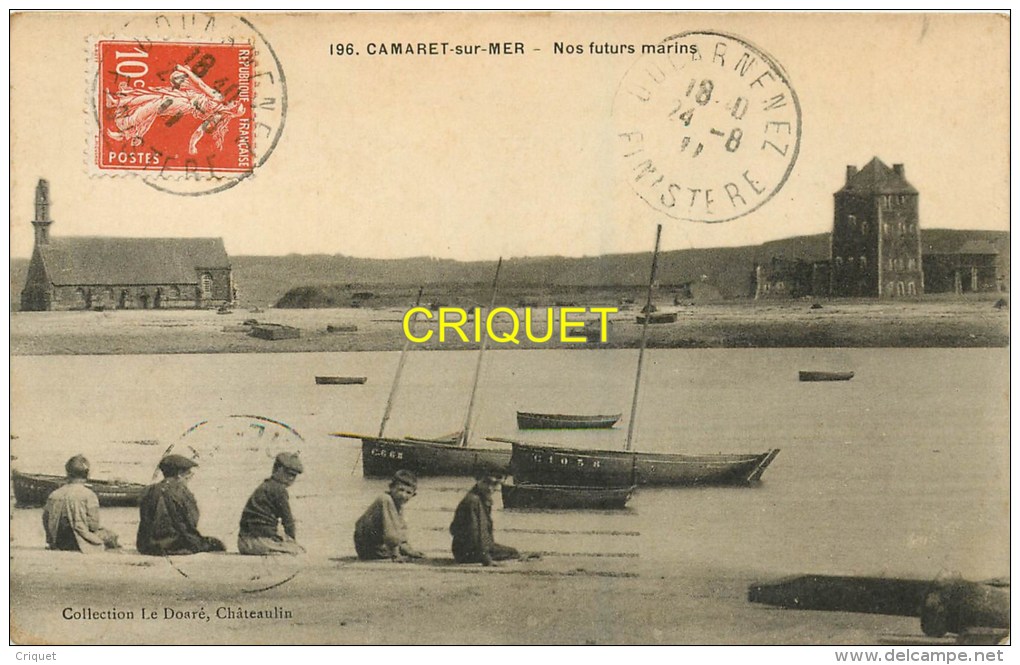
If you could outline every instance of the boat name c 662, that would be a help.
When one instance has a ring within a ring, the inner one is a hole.
[[[558,341],[568,343],[585,343],[590,339],[583,333],[587,322],[582,318],[572,320],[572,316],[583,317],[589,313],[599,315],[599,338],[602,343],[607,341],[607,316],[619,310],[612,307],[545,307],[544,329],[536,332],[536,322],[533,316],[533,308],[524,307],[522,324],[521,317],[516,310],[508,307],[497,307],[490,310],[482,322],[481,308],[474,308],[470,318],[466,309],[452,307],[440,307],[435,315],[438,326],[438,341],[442,343],[459,340],[465,343],[481,341],[483,332],[492,342],[504,344],[509,343],[520,345],[520,331],[523,326],[525,338],[534,344],[550,342],[557,327],[559,332]],[[417,335],[412,329],[413,322],[422,314],[426,320],[433,320],[433,312],[426,307],[413,307],[406,312],[402,321],[404,336],[413,343],[424,343],[432,339],[435,330],[429,329]],[[580,335],[571,333],[576,329],[581,329]],[[494,322],[498,324],[499,331],[494,329]]]

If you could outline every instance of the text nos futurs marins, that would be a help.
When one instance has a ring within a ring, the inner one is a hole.
[[[438,341],[442,343],[459,340],[464,343],[481,342],[483,333],[490,340],[499,344],[520,344],[520,335],[522,327],[527,340],[534,343],[544,343],[552,340],[554,332],[558,331],[558,341],[566,343],[584,343],[590,341],[586,332],[598,329],[600,342],[607,342],[608,315],[619,311],[613,307],[544,307],[544,325],[537,325],[533,315],[533,308],[525,307],[523,313],[523,322],[517,311],[508,307],[496,307],[490,310],[483,320],[480,307],[473,308],[470,315],[466,309],[454,307],[440,307],[435,315],[438,326]],[[402,320],[403,333],[410,342],[423,343],[432,340],[436,330],[430,329],[418,333],[412,329],[412,324],[421,314],[427,322],[433,320],[433,312],[425,307],[414,307],[407,311]],[[589,312],[600,317],[589,321],[572,319],[571,316],[584,316]],[[572,329],[581,329],[585,334],[581,336],[572,335]],[[494,324],[498,319],[500,331],[494,330]]]

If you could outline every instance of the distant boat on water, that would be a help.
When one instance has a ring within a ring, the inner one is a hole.
[[[587,487],[527,484],[504,484],[501,490],[503,506],[508,509],[623,509],[635,490],[635,486],[611,487]]]
[[[12,481],[17,507],[42,507],[51,493],[68,482],[67,477],[54,475],[23,473],[17,470],[12,470]],[[137,506],[147,485],[131,482],[90,479],[84,484],[98,496],[100,507]]]
[[[367,382],[367,377],[361,376],[315,376],[315,383],[318,385],[344,385],[363,384]]]
[[[854,377],[854,372],[850,371],[799,371],[799,380],[803,382],[838,381],[848,381]]]
[[[516,411],[518,429],[601,429],[612,428],[615,424],[621,418],[622,414],[604,415],[584,415],[550,414]]]
[[[676,312],[654,312],[650,314],[638,315],[635,320],[639,324],[645,324],[646,320],[648,324],[661,324],[676,323],[678,316]]]

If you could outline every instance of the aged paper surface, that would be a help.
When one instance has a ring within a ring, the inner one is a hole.
[[[520,13],[18,14],[11,17],[11,456],[14,471],[61,476],[68,457],[84,454],[95,478],[154,484],[165,453],[193,456],[201,533],[222,540],[228,552],[146,557],[135,549],[139,514],[133,506],[100,509],[123,548],[91,555],[47,550],[41,507],[11,507],[11,642],[17,644],[498,644],[835,645],[948,644],[972,629],[1002,629],[1001,616],[924,635],[918,616],[929,595],[966,581],[1008,596],[1009,571],[1009,19],[991,14]],[[472,446],[508,453],[509,445],[485,437],[592,450],[630,447],[652,454],[770,454],[748,487],[638,487],[625,509],[513,511],[494,499],[495,539],[534,556],[491,567],[454,563],[448,527],[472,477],[422,475],[406,513],[408,536],[425,560],[358,562],[351,536],[357,519],[388,486],[387,478],[364,478],[362,454],[396,455],[330,433],[376,434],[390,401],[389,435],[434,438],[469,424]],[[406,338],[400,324],[421,286],[421,304],[463,308],[503,306],[524,321],[524,309],[612,308],[602,343],[520,338],[521,344],[492,342],[477,379],[477,340],[433,337],[424,347],[449,352],[409,354],[397,398],[390,388]],[[302,555],[241,557],[237,541],[241,508],[284,451],[299,451],[306,469],[289,489]],[[599,432],[528,432],[514,427],[514,411],[622,414],[615,428]],[[833,576],[805,584],[816,608],[786,613],[776,580],[802,575]],[[656,226],[663,226],[653,300],[671,323],[640,327]],[[648,337],[639,410],[630,411],[641,339]],[[838,602],[850,577],[871,579],[862,600]],[[845,381],[798,382],[798,370],[815,370]],[[894,585],[911,599],[885,606]],[[505,259],[496,296],[491,288],[498,258]]]

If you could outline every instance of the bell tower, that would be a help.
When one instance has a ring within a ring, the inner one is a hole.
[[[35,197],[35,218],[32,222],[35,230],[35,246],[45,245],[49,243],[49,228],[52,223],[49,210],[50,206],[48,181],[44,179],[40,179],[37,185]]]

